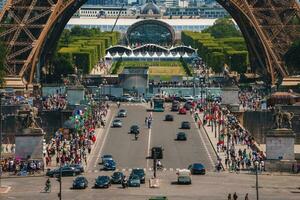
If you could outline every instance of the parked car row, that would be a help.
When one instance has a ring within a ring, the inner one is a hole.
[[[122,172],[115,172],[110,176],[99,176],[95,179],[94,188],[108,188],[113,184],[121,184],[125,176]],[[139,168],[135,168],[135,170],[134,168],[129,176],[128,183],[129,188],[130,187],[140,187],[140,184],[145,183],[145,174],[146,176],[144,169]],[[73,182],[72,188],[75,189],[84,189],[88,187],[88,181],[85,177],[81,176],[74,179]]]

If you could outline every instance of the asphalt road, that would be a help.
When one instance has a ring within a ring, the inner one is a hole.
[[[133,168],[143,168],[150,171],[153,166],[153,160],[147,158],[150,154],[150,149],[155,146],[162,146],[164,150],[164,158],[161,160],[165,170],[173,170],[185,168],[190,164],[196,162],[203,163],[209,172],[214,169],[213,164],[216,160],[214,152],[207,139],[205,134],[198,130],[190,114],[184,115],[180,115],[175,112],[170,112],[168,107],[165,112],[154,112],[152,126],[149,130],[145,123],[145,117],[151,114],[145,110],[148,108],[142,104],[125,104],[120,107],[127,110],[127,117],[121,118],[124,126],[121,128],[113,128],[111,122],[116,116],[118,110],[113,108],[112,111],[112,116],[107,123],[107,129],[103,131],[101,138],[101,144],[98,144],[95,153],[94,159],[97,157],[94,167],[90,171],[99,171],[103,167],[99,164],[101,155],[111,154],[117,163],[117,169],[121,171],[131,170]],[[135,124],[140,126],[141,132],[137,141],[134,139],[134,135],[129,133],[130,127]],[[179,131],[185,131],[188,137],[187,141],[175,141],[176,135]],[[189,121],[191,124],[191,130],[181,130],[180,127],[182,121]],[[174,117],[174,121],[170,122],[164,121],[165,114],[172,114]]]
[[[94,181],[96,176],[106,174],[111,174],[111,172],[107,172],[89,173],[85,174],[89,182],[89,187],[84,190],[75,190],[71,189],[73,177],[63,177],[62,199],[89,200],[97,199],[102,200],[146,200],[153,196],[162,195],[167,196],[169,200],[220,200],[227,199],[227,194],[237,192],[239,199],[243,199],[247,192],[250,200],[256,199],[255,182],[255,176],[247,174],[238,174],[225,172],[221,173],[210,172],[204,176],[192,176],[193,185],[178,185],[173,182],[176,181],[176,175],[169,170],[164,172],[158,172],[158,177],[161,179],[160,184],[160,188],[153,189],[149,188],[149,183],[142,184],[140,188],[131,188],[123,189],[118,185],[113,185],[108,189],[93,189]],[[51,193],[42,193],[46,179],[45,177],[39,177],[37,178],[12,178],[2,180],[2,184],[13,187],[9,193],[0,195],[0,200],[8,200],[12,199],[21,200],[51,200],[58,199],[57,195],[59,191],[59,183],[53,178],[51,178],[52,185],[52,189]],[[260,199],[265,200],[298,200],[300,192],[299,185],[300,185],[299,176],[281,175],[279,176],[259,175],[259,189]],[[127,176],[130,173],[126,172]]]
[[[151,146],[162,146],[164,149],[164,158],[162,159],[162,163],[167,170],[171,168],[175,169],[180,168],[180,169],[189,167],[188,165],[196,162],[200,162],[210,171],[214,169],[213,164],[216,160],[216,157],[210,144],[206,137],[205,133],[199,131],[194,122],[192,116],[188,113],[185,115],[179,115],[178,112],[170,112],[168,107],[165,112],[158,113],[153,113],[154,119],[152,130],[151,142]],[[175,140],[177,132],[185,132],[187,135],[187,141],[177,141]],[[191,129],[185,129],[187,130],[180,129],[182,121],[189,121],[191,125]],[[164,121],[165,115],[172,114],[175,121]]]
[[[162,113],[153,113],[153,125],[151,129],[147,128],[144,123],[145,117],[150,114],[146,112],[146,107],[143,105],[122,105],[128,112],[128,117],[123,118],[123,128],[110,128],[111,122],[114,118],[117,110],[113,105],[107,121],[107,127],[99,132],[100,137],[98,138],[89,160],[89,165],[87,170],[83,175],[89,180],[89,187],[84,190],[72,190],[71,188],[73,177],[64,177],[62,182],[63,186],[63,199],[73,199],[84,200],[95,199],[106,200],[110,199],[119,200],[127,199],[134,200],[146,200],[152,196],[161,195],[167,196],[172,200],[197,200],[201,199],[212,200],[216,200],[227,199],[228,193],[238,192],[239,199],[243,199],[245,194],[249,193],[249,199],[255,199],[255,176],[248,174],[237,174],[224,172],[220,173],[213,172],[213,163],[215,159],[214,153],[205,134],[197,129],[190,115],[179,115],[172,113],[176,119],[172,122],[167,122],[163,121],[164,117],[169,111]],[[132,168],[138,167],[146,169],[146,184],[142,184],[140,188],[131,188],[123,189],[118,185],[113,185],[108,189],[93,189],[94,181],[97,176],[102,175],[112,175],[110,171],[101,171],[101,167],[99,157],[104,154],[112,154],[117,163],[117,168],[122,171],[128,176]],[[11,186],[11,191],[6,194],[1,194],[0,200],[15,199],[27,200],[38,199],[58,199],[57,194],[59,190],[59,183],[52,177],[52,190],[51,194],[42,192],[47,177],[27,177],[25,178],[8,178],[1,181],[3,185]],[[299,199],[300,187],[300,176],[277,176],[259,175],[259,183],[260,199],[269,200],[294,200]],[[186,168],[189,164],[195,162],[202,162],[209,171],[205,176],[192,176],[192,185],[184,186],[175,184],[177,177],[175,173],[176,168]],[[152,177],[152,160],[146,158],[149,154],[149,148],[158,145],[162,145],[164,149],[164,156],[162,163],[166,169],[157,172],[157,176],[160,180],[160,188],[156,189],[149,188],[148,180]],[[179,129],[181,121],[190,121],[193,129],[185,131],[188,135],[188,140],[180,142],[174,140]],[[129,129],[132,124],[136,124],[140,125],[142,133],[137,141],[134,140],[134,136],[128,133]]]
[[[149,130],[144,124],[145,116],[147,116],[146,107],[140,104],[133,104],[129,106],[121,106],[120,109],[127,109],[127,117],[121,118],[123,123],[123,127],[119,128],[110,128],[108,136],[105,142],[103,150],[98,153],[102,155],[107,154],[111,154],[117,163],[117,168],[120,170],[124,169],[139,168],[147,168],[147,159],[146,161],[147,153],[147,149]],[[140,129],[140,132],[138,140],[134,140],[134,135],[129,133],[130,127],[133,125],[139,125]]]

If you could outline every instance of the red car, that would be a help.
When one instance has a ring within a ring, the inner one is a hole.
[[[179,109],[179,114],[186,114],[187,110],[186,112],[186,109],[183,107]]]

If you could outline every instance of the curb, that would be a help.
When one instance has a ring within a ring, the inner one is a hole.
[[[204,131],[210,143],[213,148],[214,151],[218,159],[220,157],[217,152],[214,145],[213,144],[207,132],[205,127],[202,125],[201,127]],[[222,162],[221,161],[221,165],[224,172],[225,170],[225,169]]]
[[[45,174],[40,174],[42,175],[30,176],[14,176],[16,175],[10,176],[2,176],[1,179],[5,179],[20,178],[34,178],[45,177]]]

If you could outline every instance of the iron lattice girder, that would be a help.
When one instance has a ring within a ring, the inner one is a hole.
[[[265,1],[257,0],[216,0],[219,2],[230,12],[239,12],[245,17],[235,18],[238,24],[247,24],[248,28],[253,30],[258,36],[257,41],[263,45],[256,44],[254,48],[261,48],[266,55],[260,55],[265,62],[266,66],[262,66],[267,68],[274,84],[275,80],[275,75],[277,70],[282,76],[287,76],[288,72],[285,65],[283,56],[287,51],[294,40],[298,38],[299,40],[299,29],[290,22],[295,18],[300,16],[300,11],[298,3],[293,0],[263,0]]]
[[[32,82],[35,66],[44,47],[45,41],[54,34],[52,30],[58,20],[72,12],[87,0],[46,0],[42,1],[34,0],[9,0],[0,14],[0,26],[3,30],[0,36],[8,46],[7,61],[8,72],[12,75],[24,76],[26,71],[30,69],[30,80]],[[283,61],[284,54],[295,39],[300,38],[299,31],[299,26],[291,24],[291,22],[295,16],[300,16],[300,9],[295,0],[216,0],[233,15],[238,24],[245,24],[243,29],[247,41],[251,42],[251,49],[255,52],[254,55],[260,58],[251,60],[263,60],[265,64],[264,68],[266,68],[274,84],[275,74],[279,72],[283,77],[288,74]],[[64,26],[64,22],[59,26]],[[251,29],[250,33],[247,29]]]

